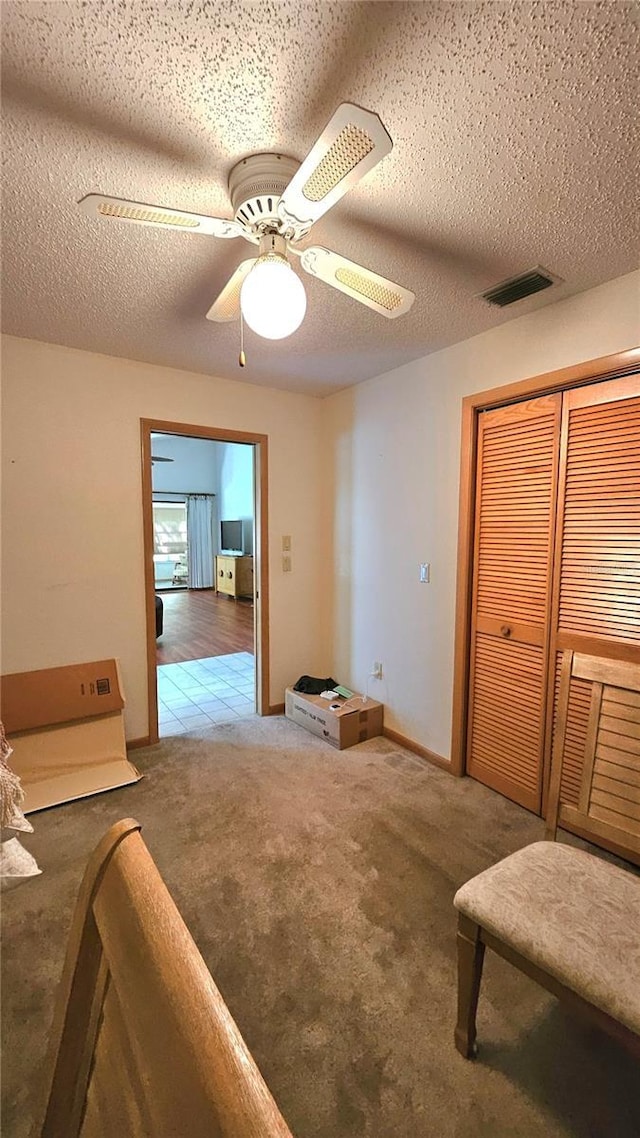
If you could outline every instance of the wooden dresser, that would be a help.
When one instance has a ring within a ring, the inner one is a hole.
[[[253,597],[254,587],[253,556],[221,554],[216,556],[215,563],[215,583],[216,593],[223,593],[236,598],[240,596]]]

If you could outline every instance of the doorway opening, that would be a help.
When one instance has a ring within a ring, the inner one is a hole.
[[[149,742],[190,730],[212,727],[268,710],[266,568],[261,552],[266,546],[266,510],[267,442],[264,436],[141,419],[147,623]]]

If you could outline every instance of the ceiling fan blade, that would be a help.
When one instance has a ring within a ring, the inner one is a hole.
[[[255,265],[257,258],[250,258],[240,263],[206,315],[206,319],[217,322],[227,322],[236,319],[240,312],[240,290],[243,282],[251,268]]]
[[[315,276],[390,319],[394,319],[408,312],[414,302],[415,296],[411,291],[352,261],[321,246],[306,248],[300,255],[302,267],[311,275]]]
[[[306,233],[314,222],[330,208],[374,167],[393,147],[392,141],[378,115],[348,102],[339,106],[310,152],[282,194],[278,207],[278,214],[284,224],[292,227],[297,240]]]
[[[223,219],[97,194],[88,194],[78,203],[82,211],[89,216],[153,226],[165,229],[173,229],[209,235],[221,238],[233,238],[243,235],[243,228],[233,219]]]

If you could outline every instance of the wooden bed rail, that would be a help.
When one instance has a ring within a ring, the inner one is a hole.
[[[138,823],[128,818],[111,827],[89,860],[75,911],[51,1037],[52,1080],[40,1138],[102,1138],[106,1133],[134,1138],[293,1138],[287,1127],[141,837]]]

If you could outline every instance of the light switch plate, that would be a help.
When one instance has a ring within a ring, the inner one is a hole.
[[[291,535],[282,535],[282,550],[285,552],[289,552],[291,549]]]
[[[421,583],[430,583],[430,563],[421,563],[419,573],[419,579]]]

